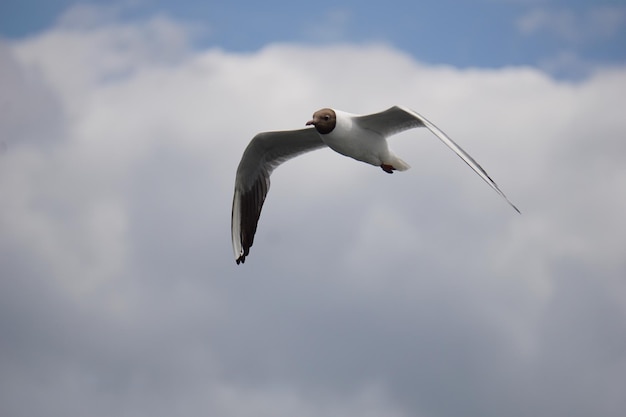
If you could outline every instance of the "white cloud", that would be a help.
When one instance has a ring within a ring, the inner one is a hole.
[[[74,21],[77,17],[61,19],[62,24],[56,29],[40,36],[17,42],[21,46],[12,50],[31,72],[39,72],[50,88],[58,90],[59,97],[65,100],[65,106],[70,112],[79,111],[85,105],[84,96],[91,86],[124,79],[130,76],[136,71],[167,65],[183,59],[188,52],[188,43],[193,32],[193,28],[188,29],[165,17],[156,16],[138,25],[113,22],[106,24],[108,20],[83,26],[65,23],[67,19]],[[75,13],[70,10],[66,16],[94,14],[90,19],[96,22],[95,11],[87,6],[78,6],[79,12]]]
[[[218,50],[191,51],[183,27],[164,18],[130,24],[111,22],[91,28],[61,26],[32,39],[3,45],[0,74],[5,110],[0,115],[0,132],[7,149],[0,155],[0,332],[0,402],[10,415],[272,415],[571,415],[584,409],[590,415],[619,416],[623,412],[624,356],[626,224],[621,220],[626,207],[626,153],[621,99],[626,93],[626,68],[606,69],[579,83],[560,83],[534,69],[466,70],[424,65],[385,45],[308,47],[275,44],[252,54],[236,54]],[[405,104],[427,116],[468,150],[486,169],[524,213],[520,217],[427,131],[410,131],[391,140],[393,149],[414,168],[392,175],[326,151],[319,151],[289,162],[276,171],[250,258],[242,268],[232,260],[228,227],[234,171],[247,141],[259,130],[299,128],[319,106],[332,106],[356,113],[380,110],[393,104]]]

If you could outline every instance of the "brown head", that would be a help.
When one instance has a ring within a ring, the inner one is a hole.
[[[325,108],[315,112],[313,115],[313,119],[307,122],[306,125],[313,125],[317,131],[321,134],[327,134],[333,131],[336,125],[336,115],[335,111],[329,108]]]

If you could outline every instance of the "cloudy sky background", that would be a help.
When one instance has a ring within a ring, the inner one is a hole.
[[[0,403],[2,416],[366,416],[622,416],[626,407],[626,191],[626,7],[620,2],[503,1],[392,3],[380,10],[354,2],[298,5],[233,2],[228,6],[190,1],[81,2],[77,1],[4,1],[0,7]],[[523,212],[518,215],[427,130],[415,130],[393,137],[390,145],[413,169],[391,175],[323,149],[289,162],[276,170],[252,251],[244,266],[235,264],[230,241],[230,210],[235,170],[244,147],[257,131],[300,128],[319,107],[330,106],[358,114],[378,111],[395,104],[407,105],[428,117],[475,157]]]

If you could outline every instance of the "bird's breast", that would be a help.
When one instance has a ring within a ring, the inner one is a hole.
[[[341,154],[363,162],[378,166],[385,160],[389,152],[386,140],[379,133],[366,129],[357,128],[353,125],[349,126],[342,126],[338,123],[335,129],[328,134],[321,135],[322,139],[328,147]]]

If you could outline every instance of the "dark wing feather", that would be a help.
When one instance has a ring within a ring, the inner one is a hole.
[[[257,134],[251,141],[244,152],[237,170],[231,218],[231,228],[233,249],[237,264],[245,262],[245,258],[248,254],[253,242],[262,207],[270,186],[270,175],[275,168],[282,163],[300,154],[321,148],[326,146],[314,128],[309,128],[291,131],[264,132]]]

